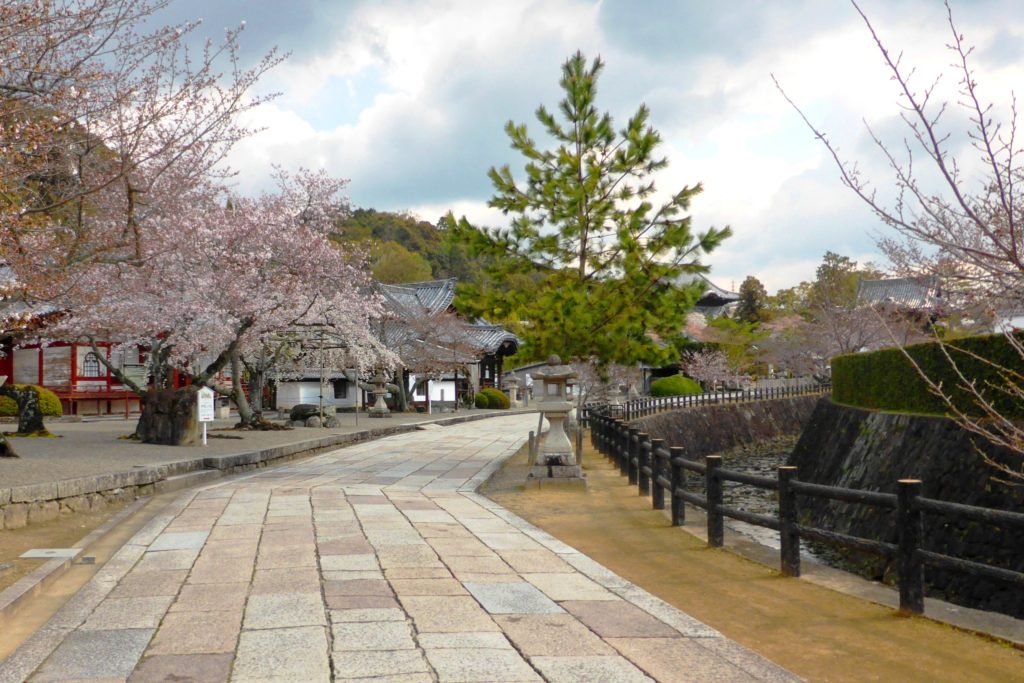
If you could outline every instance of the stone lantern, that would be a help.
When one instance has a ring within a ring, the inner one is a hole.
[[[378,370],[376,374],[370,380],[373,386],[371,393],[375,400],[373,405],[368,412],[368,416],[379,418],[391,417],[390,411],[384,398],[388,391],[388,379],[382,370]]]
[[[521,403],[519,397],[519,391],[520,381],[516,375],[510,373],[503,381],[503,385],[508,389],[509,398],[511,407],[520,407]]]
[[[572,444],[564,429],[564,423],[572,407],[572,403],[568,400],[567,385],[568,380],[576,378],[576,374],[572,367],[561,363],[559,356],[551,356],[548,360],[548,365],[534,373],[534,377],[542,380],[543,393],[539,398],[538,408],[549,422],[550,427],[541,447],[536,460],[530,471],[529,480],[543,481],[556,479],[568,483],[574,481],[585,481],[574,451]]]

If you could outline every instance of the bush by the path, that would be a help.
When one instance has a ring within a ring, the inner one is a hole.
[[[681,375],[672,375],[674,376],[665,377],[654,380],[651,385],[651,395],[656,397],[698,394],[703,393],[700,385],[695,381]]]

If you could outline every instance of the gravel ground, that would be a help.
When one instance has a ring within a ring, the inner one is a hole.
[[[430,415],[412,413],[396,414],[386,419],[371,419],[365,414],[344,413],[338,415],[343,425],[336,429],[316,428],[297,428],[286,431],[234,431],[229,429],[237,419],[221,420],[211,423],[207,446],[166,446],[146,444],[119,438],[134,432],[136,420],[102,420],[86,422],[53,422],[46,425],[58,438],[11,438],[14,447],[21,457],[16,459],[0,458],[0,488],[126,471],[136,467],[191,460],[212,455],[230,455],[319,438],[331,434],[342,434],[403,424],[426,422],[470,413],[477,414],[485,412],[478,410]],[[4,424],[0,428],[12,431],[17,426]]]

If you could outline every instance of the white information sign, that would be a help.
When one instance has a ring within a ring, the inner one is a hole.
[[[213,390],[207,387],[202,387],[197,394],[198,421],[202,423],[203,430],[202,435],[202,442],[203,446],[207,446],[207,423],[214,421],[215,411],[215,394]]]
[[[212,422],[215,418],[215,392],[211,389],[207,387],[202,387],[197,394],[198,410],[198,421],[203,422]]]

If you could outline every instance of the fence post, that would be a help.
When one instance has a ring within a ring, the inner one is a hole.
[[[797,468],[793,466],[779,466],[778,471],[779,495],[780,542],[781,548],[781,571],[785,576],[800,577],[800,540],[797,528],[797,505],[795,491],[791,488],[790,483],[796,477]]]
[[[627,462],[626,461],[628,481],[629,485],[637,485],[637,469],[636,462],[638,451],[638,439],[639,429],[635,427],[630,427],[628,439]]]
[[[618,466],[618,473],[624,476],[629,472],[629,468],[628,464],[630,455],[630,427],[621,419],[618,423],[618,431],[615,432],[615,442],[617,446],[615,453],[615,461]]]
[[[531,467],[535,462],[534,455],[534,444],[535,436],[534,431],[531,430],[529,433],[528,442],[528,463]]]
[[[650,445],[650,438],[647,432],[642,432],[638,434],[638,447],[637,454],[638,458],[637,471],[637,476],[638,494],[644,496],[648,495],[650,482],[648,474],[644,472],[644,468],[650,466],[651,456],[652,452],[649,447]]]
[[[719,509],[723,502],[723,488],[722,481],[717,475],[717,470],[721,468],[722,462],[721,456],[710,455],[705,457],[706,471],[706,493],[708,537],[708,543],[713,547],[722,547],[724,543],[724,517]]]
[[[651,467],[652,471],[651,486],[652,508],[659,510],[665,509],[665,488],[659,481],[659,477],[664,476],[666,469],[663,464],[665,459],[658,455],[658,450],[663,448],[665,443],[664,439],[653,439],[651,442]]]
[[[923,520],[920,510],[915,508],[915,499],[920,496],[922,484],[921,480],[911,479],[898,480],[898,491],[897,524],[899,533],[898,556],[900,611],[916,614],[924,614],[924,586],[923,563],[918,553],[923,535]]]
[[[681,526],[685,524],[685,507],[683,499],[677,493],[685,489],[685,471],[681,465],[677,463],[677,459],[682,459],[684,455],[682,447],[672,447],[669,449],[670,455],[669,461],[671,476],[671,489],[670,493],[671,507],[671,517],[673,526]]]

